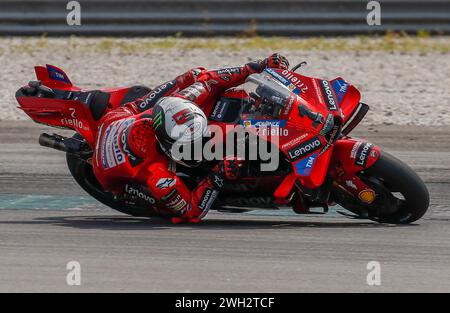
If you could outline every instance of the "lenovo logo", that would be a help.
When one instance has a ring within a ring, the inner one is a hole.
[[[142,200],[151,204],[155,204],[156,203],[156,199],[154,198],[148,193],[144,191],[126,184],[125,187],[125,192],[130,195],[137,198]]]
[[[291,160],[294,161],[317,150],[321,147],[322,147],[322,144],[318,136],[316,136],[300,144],[292,149],[288,151],[288,155]]]
[[[338,109],[334,94],[331,87],[329,82],[324,80],[323,80],[321,81],[320,81],[323,93],[324,93],[325,97],[325,101],[327,102],[327,106],[330,111],[335,111]]]
[[[365,167],[368,159],[369,153],[372,150],[373,144],[369,143],[363,143],[359,148],[355,158],[355,164],[362,167]]]

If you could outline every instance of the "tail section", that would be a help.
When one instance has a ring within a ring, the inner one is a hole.
[[[31,81],[26,85],[18,89],[16,93],[16,98],[19,105],[18,108],[22,110],[37,123],[42,123],[50,126],[67,128],[72,129],[81,134],[86,141],[92,146],[100,118],[110,110],[118,107],[125,102],[132,101],[151,91],[147,88],[138,86],[130,88],[130,87],[109,88],[100,90],[89,90],[83,91],[78,87],[73,85],[67,74],[61,69],[55,66],[46,64],[46,66],[35,66],[37,81]]]
[[[53,65],[48,65],[44,66],[36,66],[35,71],[38,80],[30,82],[16,92],[16,98],[19,104],[19,108],[22,110],[36,122],[45,124],[50,126],[67,128],[72,129],[83,135],[83,136],[89,143],[93,143],[93,136],[96,124],[91,114],[89,105],[84,100],[83,96],[88,97],[89,93],[82,93],[78,87],[74,86],[64,71]]]

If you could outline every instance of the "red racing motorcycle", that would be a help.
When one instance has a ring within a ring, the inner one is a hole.
[[[239,125],[252,134],[263,137],[279,155],[279,162],[276,168],[270,171],[261,171],[262,160],[253,160],[246,162],[242,169],[242,176],[231,182],[226,182],[213,209],[228,212],[244,212],[257,209],[276,210],[289,205],[298,214],[323,214],[328,212],[330,206],[338,205],[347,210],[340,213],[350,217],[374,220],[381,223],[408,224],[420,219],[427,211],[429,204],[429,192],[420,177],[408,166],[372,143],[350,137],[349,133],[358,125],[370,108],[360,101],[360,93],[355,87],[339,77],[330,81],[303,76],[295,72],[297,66],[290,70],[266,69],[263,73],[250,75],[244,85],[228,90],[218,98],[209,115],[209,123],[224,129],[231,125]],[[73,129],[76,133],[72,138],[43,133],[38,140],[41,145],[65,152],[69,169],[76,182],[88,193],[102,203],[123,213],[135,216],[155,216],[156,212],[139,204],[144,196],[134,189],[122,196],[115,196],[102,190],[93,173],[91,162],[99,120],[108,112],[126,103],[142,97],[152,90],[144,86],[119,87],[96,90],[83,90],[73,85],[64,70],[51,65],[35,67],[37,79],[16,91],[16,98],[21,109],[36,122],[59,128]],[[207,161],[203,166],[194,169],[177,166],[177,174],[189,186],[194,186],[210,169]]]

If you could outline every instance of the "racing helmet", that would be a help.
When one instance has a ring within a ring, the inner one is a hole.
[[[194,151],[199,152],[198,148],[196,149],[195,145],[202,145],[203,140],[209,133],[207,119],[203,111],[192,102],[188,100],[176,97],[163,97],[155,106],[152,111],[152,124],[156,138],[165,154],[174,161],[185,166],[192,167],[198,166],[202,160],[201,155],[193,155]]]

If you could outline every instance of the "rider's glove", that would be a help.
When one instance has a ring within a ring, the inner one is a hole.
[[[171,217],[172,224],[191,223],[199,223],[204,216],[206,211],[201,211],[199,208],[191,206],[182,216]],[[209,180],[210,188],[214,189],[218,191],[223,187],[224,181],[224,171],[225,167],[221,162],[212,169],[208,179]]]
[[[263,59],[264,67],[266,68],[289,69],[289,63],[287,59],[283,56],[278,53],[274,53],[276,54],[273,54],[264,60]]]

